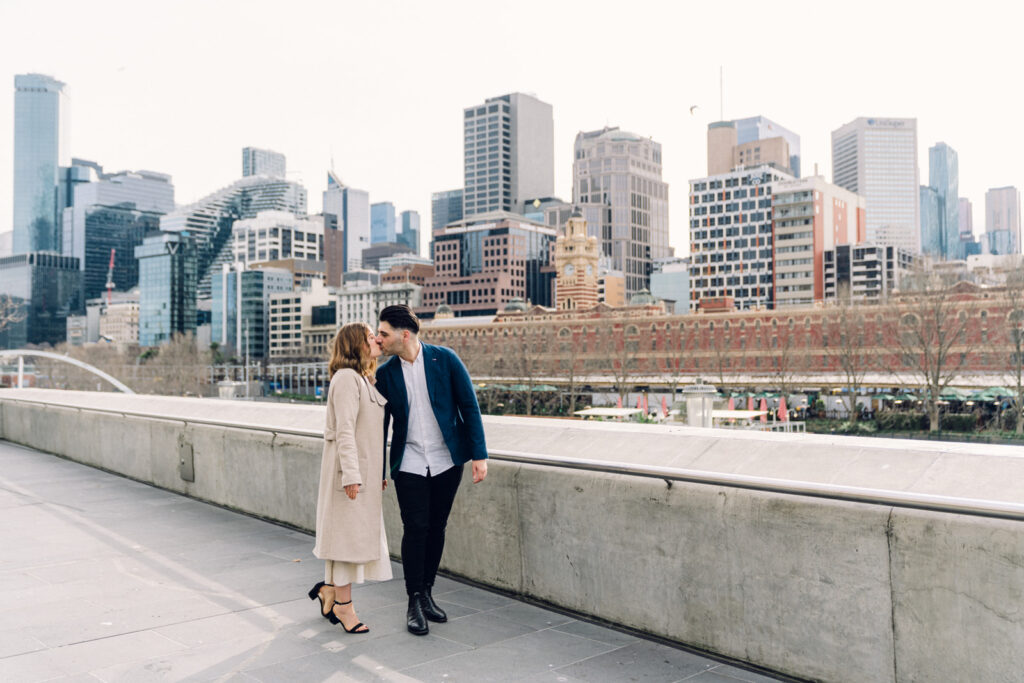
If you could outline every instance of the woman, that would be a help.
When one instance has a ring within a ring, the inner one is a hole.
[[[340,328],[333,342],[322,462],[317,506],[315,556],[325,561],[325,580],[316,584],[309,593],[310,599],[320,599],[321,615],[351,633],[366,633],[370,630],[358,620],[352,603],[351,584],[371,580],[389,580],[392,575],[382,515],[382,492],[387,484],[384,473],[384,408],[386,401],[374,387],[376,363],[381,351],[371,328],[364,323],[349,323]],[[378,475],[384,483],[380,488],[375,483]]]

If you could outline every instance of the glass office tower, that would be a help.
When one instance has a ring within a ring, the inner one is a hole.
[[[432,193],[431,202],[431,226],[432,232],[443,228],[449,223],[463,219],[463,189],[452,190]]]
[[[393,202],[382,202],[370,205],[370,230],[371,244],[375,244],[396,241],[396,210]]]
[[[61,245],[57,198],[61,164],[65,162],[66,136],[63,132],[67,125],[65,84],[51,77],[39,74],[15,75],[14,193],[13,198],[13,254],[40,251],[60,251]]]
[[[135,248],[135,256],[139,262],[139,342],[141,346],[156,346],[170,340],[175,333],[195,333],[197,321],[196,314],[197,260],[195,241],[187,232],[162,232],[146,238],[141,245]]]
[[[0,297],[9,297],[15,307],[13,319],[0,329],[0,348],[11,349],[22,348],[29,344],[56,344],[66,341],[67,317],[84,312],[81,285],[82,278],[77,259],[63,256],[50,252],[18,254],[0,258]]]
[[[398,242],[410,248],[414,253],[419,254],[420,216],[418,212],[413,210],[407,210],[400,213],[400,220],[401,230],[396,237]]]
[[[961,252],[959,232],[958,163],[958,153],[945,143],[940,142],[929,148],[929,186],[934,188],[940,200],[940,213],[938,222],[940,255],[943,259],[951,260],[965,258]]]

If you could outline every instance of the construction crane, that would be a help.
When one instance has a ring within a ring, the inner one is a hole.
[[[108,308],[111,303],[111,293],[114,287],[113,276],[113,272],[116,249],[111,248],[111,251],[106,283],[107,297],[107,302]]]

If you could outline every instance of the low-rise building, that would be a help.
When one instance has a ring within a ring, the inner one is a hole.
[[[403,304],[415,309],[421,305],[421,287],[411,283],[397,283],[368,286],[344,286],[336,292],[338,317],[336,323],[340,326],[350,322],[365,322],[375,327],[380,312],[385,306]]]

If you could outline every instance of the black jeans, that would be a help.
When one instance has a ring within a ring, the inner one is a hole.
[[[393,477],[403,525],[403,535],[401,547],[403,568],[407,593],[420,592],[433,585],[443,552],[446,526],[453,502],[462,477],[462,465],[457,465],[436,476],[422,476],[399,471]]]

